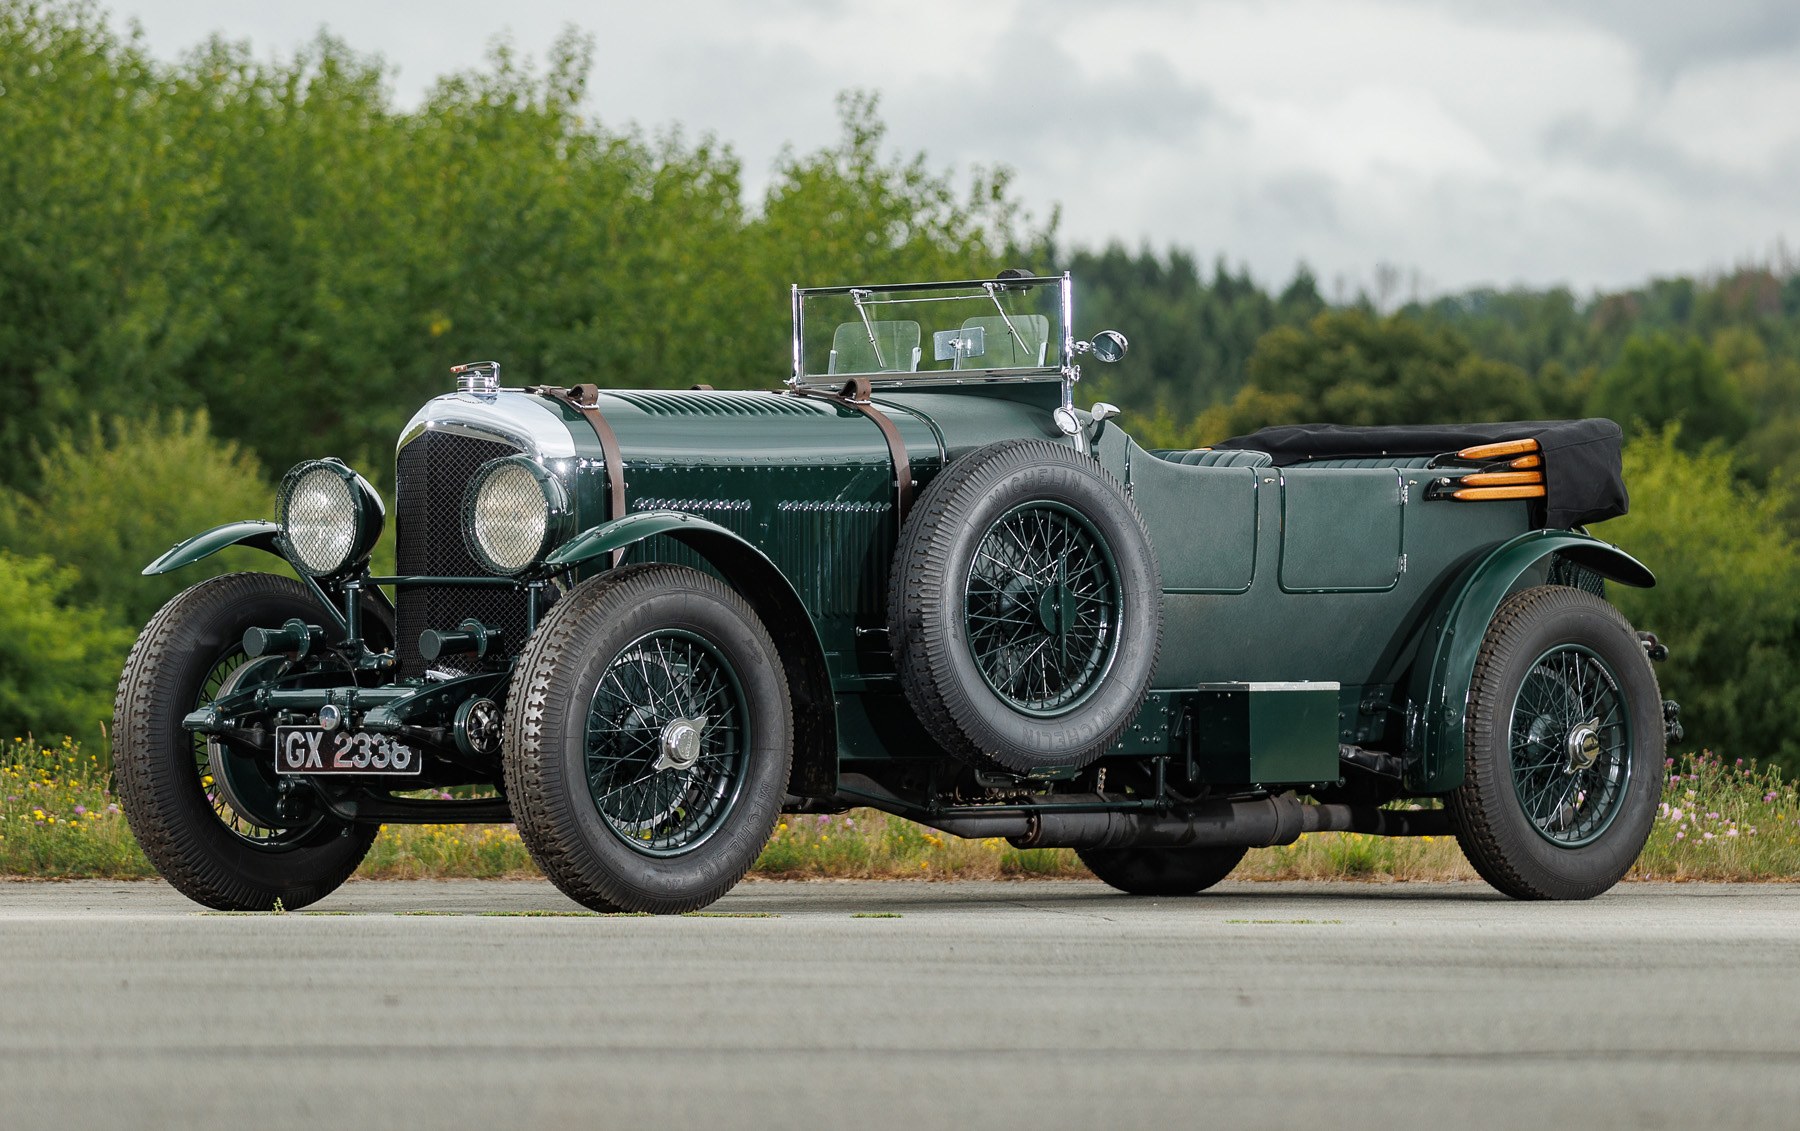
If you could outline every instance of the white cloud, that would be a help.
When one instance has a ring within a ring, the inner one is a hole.
[[[1473,0],[1214,0],[1208,3],[918,0],[903,7],[788,0],[751,6],[722,0],[674,0],[653,5],[534,0],[504,8],[469,2],[372,5],[324,0],[305,9],[221,0],[126,0],[118,8],[143,20],[155,50],[169,56],[214,29],[253,40],[261,53],[290,50],[322,25],[398,64],[397,96],[411,103],[439,72],[479,65],[490,37],[509,30],[520,49],[539,53],[565,22],[594,31],[600,49],[590,99],[602,120],[714,132],[744,156],[748,189],[758,191],[783,144],[812,149],[836,135],[832,96],[849,86],[879,89],[894,145],[943,165],[1010,164],[1019,191],[1039,216],[1061,203],[1064,238],[1093,245],[1111,238],[1223,255],[1277,284],[1304,258],[1324,278],[1368,279],[1380,260],[1417,268],[1438,289],[1507,282],[1629,285],[1653,274],[1718,268],[1800,235],[1800,114],[1800,10],[1778,0],[1600,0],[1499,5]]]

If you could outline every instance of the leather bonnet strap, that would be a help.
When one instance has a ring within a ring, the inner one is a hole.
[[[893,467],[896,484],[896,522],[902,526],[912,503],[913,485],[909,458],[904,441],[892,420],[871,402],[872,387],[867,377],[850,378],[838,392],[804,389],[784,390],[792,395],[826,400],[858,412],[877,425],[888,448]]]
[[[625,471],[621,448],[615,432],[598,408],[598,387],[592,384],[582,384],[566,388],[551,386],[534,386],[525,391],[558,401],[582,415],[592,427],[601,448],[608,485],[608,519],[622,518],[626,513]],[[612,553],[612,563],[616,566],[624,553],[620,550]]]

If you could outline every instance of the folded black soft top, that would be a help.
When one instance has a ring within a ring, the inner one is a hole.
[[[1213,448],[1257,450],[1269,453],[1276,466],[1293,466],[1328,458],[1424,456],[1453,453],[1468,447],[1525,439],[1537,439],[1543,461],[1546,492],[1544,526],[1564,529],[1626,514],[1629,502],[1621,467],[1622,431],[1615,422],[1601,417],[1577,420],[1505,422],[1445,425],[1350,426],[1323,424],[1275,426],[1213,444]]]

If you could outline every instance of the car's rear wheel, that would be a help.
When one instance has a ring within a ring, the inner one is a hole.
[[[1160,651],[1161,587],[1155,556],[1140,516],[1115,480],[1093,459],[1059,443],[1015,439],[986,446],[951,463],[927,488],[901,536],[889,599],[890,638],[902,687],[928,733],[946,750],[980,768],[1029,775],[1079,768],[1103,754],[1132,721],[1143,702]]]
[[[531,638],[513,677],[503,754],[507,791],[521,836],[541,869],[566,895],[595,910],[673,913],[695,910],[721,897],[750,869],[773,830],[788,781],[793,741],[792,711],[781,659],[765,627],[741,597],[715,578],[686,567],[654,563],[610,572],[577,586],[550,613]]]
[[[1479,874],[1501,892],[1520,899],[1583,899],[1607,891],[1630,870],[1648,838],[1661,790],[1664,737],[1660,691],[1642,645],[1620,613],[1599,597],[1565,586],[1539,586],[1510,596],[1497,612],[1484,639],[1470,690],[1465,779],[1448,803],[1462,849]]]
[[[120,800],[131,829],[154,867],[179,891],[205,906],[227,910],[295,909],[314,902],[336,889],[356,869],[376,835],[376,828],[339,821],[298,791],[283,808],[272,751],[247,751],[181,728],[184,715],[249,682],[274,676],[270,662],[248,658],[241,644],[246,628],[278,626],[293,617],[313,623],[329,622],[310,592],[297,581],[265,574],[245,573],[213,577],[177,594],[149,621],[128,655],[115,702],[114,759]]]
[[[1212,887],[1226,878],[1246,854],[1247,849],[1239,846],[1181,848],[1149,846],[1108,849],[1078,849],[1078,857],[1097,877],[1109,885],[1127,894],[1168,897],[1192,895]]]

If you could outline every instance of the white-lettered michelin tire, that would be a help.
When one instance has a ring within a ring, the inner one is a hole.
[[[766,628],[743,598],[715,577],[677,565],[649,564],[610,571],[579,584],[555,605],[528,642],[512,679],[503,747],[505,786],[520,834],[537,864],[563,893],[592,910],[677,913],[703,908],[730,890],[752,866],[774,829],[788,781],[793,742],[792,708],[782,662]]]
[[[377,833],[376,826],[345,823],[318,809],[307,809],[289,825],[269,806],[275,786],[273,745],[264,758],[206,742],[180,727],[181,720],[246,667],[241,639],[248,628],[278,626],[293,617],[317,624],[331,622],[307,588],[293,579],[258,573],[236,573],[206,579],[176,595],[149,620],[130,652],[117,689],[113,728],[115,774],[121,805],[133,833],[157,871],[184,895],[210,908],[246,911],[305,907],[337,889],[358,866]]]
[[[1162,629],[1161,584],[1156,558],[1141,517],[1116,480],[1093,458],[1064,444],[1040,440],[1010,440],[988,445],[952,461],[922,494],[901,535],[894,561],[888,608],[890,640],[901,685],[926,730],[945,750],[982,769],[1025,775],[1056,773],[1088,764],[1105,752],[1133,721],[1143,702],[1158,660]]]

